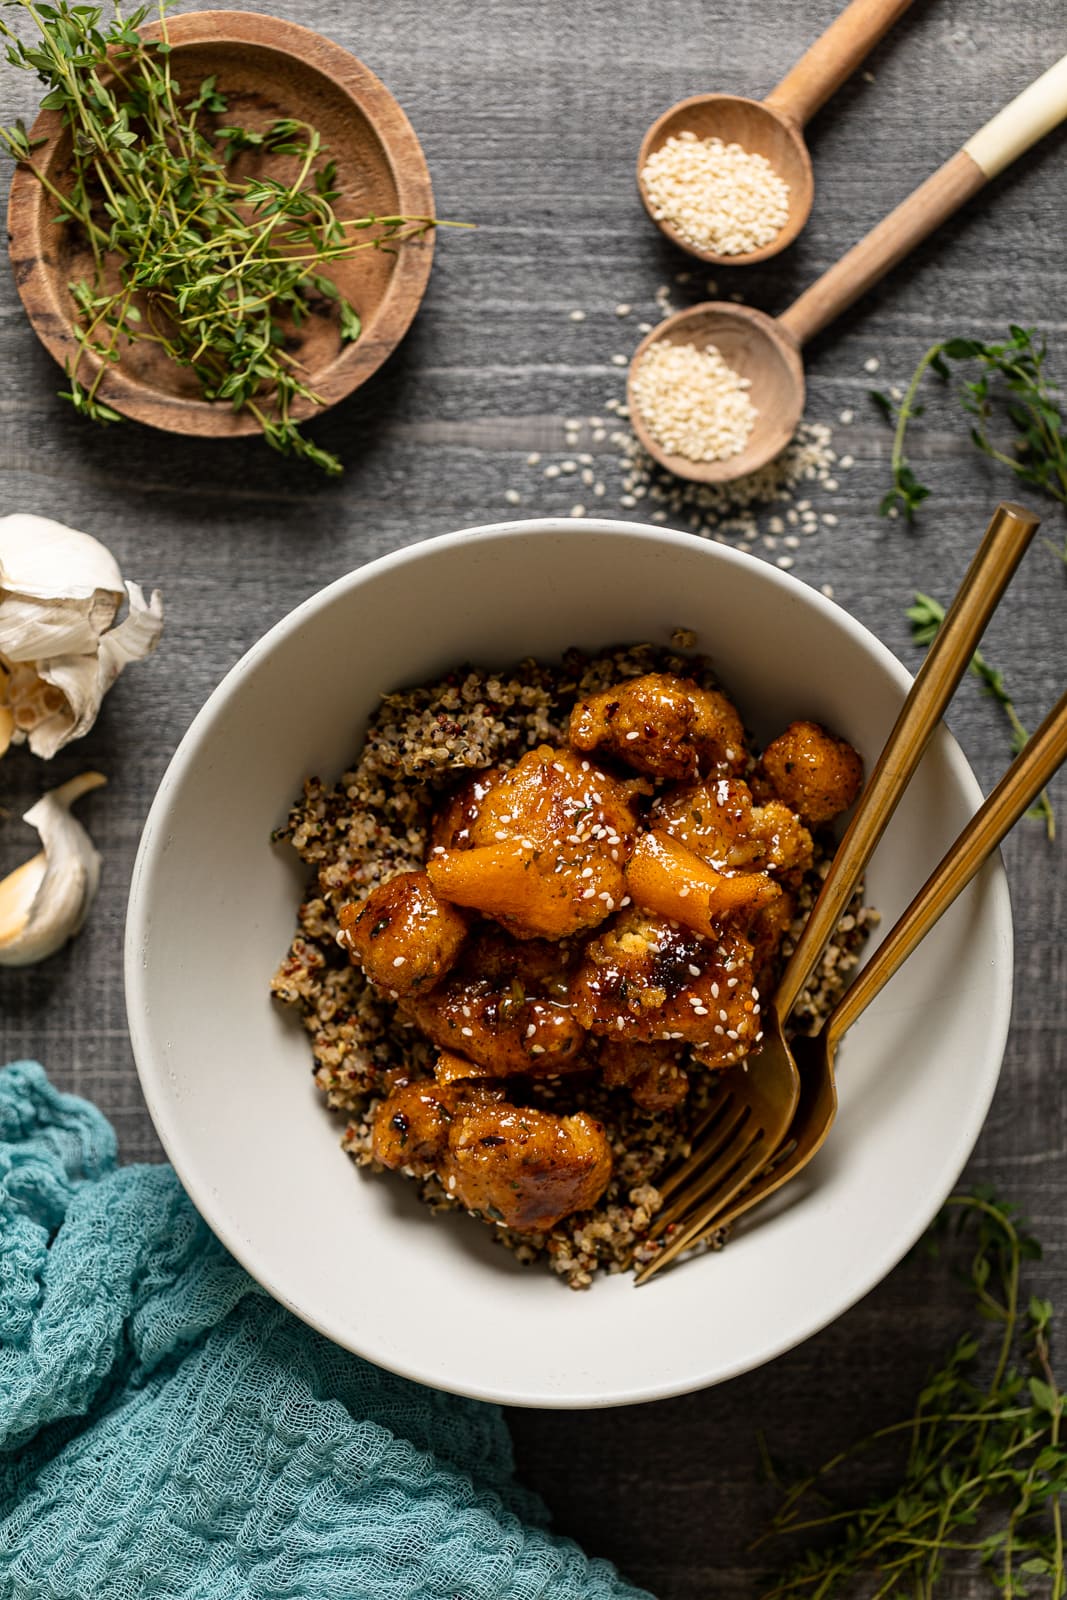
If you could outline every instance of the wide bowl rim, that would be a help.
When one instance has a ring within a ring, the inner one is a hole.
[[[360,58],[333,39],[304,25],[262,12],[218,9],[170,15],[166,24],[176,51],[191,46],[239,44],[275,57],[290,58],[333,82],[372,127],[396,187],[401,214],[434,216],[433,185],[423,149],[407,114],[388,88]],[[386,291],[363,338],[348,344],[313,380],[321,405],[298,399],[291,409],[297,421],[317,418],[366,383],[402,342],[424,298],[433,262],[435,238],[432,228],[421,240],[399,251]],[[76,349],[71,315],[56,287],[56,274],[47,261],[37,233],[37,219],[48,198],[30,169],[16,164],[8,200],[8,250],[21,303],[34,333],[62,369]],[[120,364],[107,368],[100,386],[101,397],[128,419],[181,435],[227,439],[257,433],[260,424],[247,410],[235,411],[225,403],[168,393],[126,372]],[[29,131],[30,140],[54,141],[64,130],[60,111],[40,109]],[[149,38],[160,32],[159,23],[146,23],[142,30]],[[269,43],[262,36],[264,23],[272,30]],[[382,324],[381,337],[370,336]]]
[[[999,854],[989,863],[989,911],[1005,953],[994,988],[995,1000],[984,1056],[982,1086],[961,1122],[917,1222],[893,1230],[875,1260],[843,1293],[752,1353],[711,1371],[658,1381],[654,1371],[644,1383],[560,1396],[545,1391],[446,1381],[431,1365],[399,1360],[374,1338],[354,1344],[350,1332],[331,1317],[293,1299],[258,1245],[239,1236],[221,1220],[209,1176],[198,1172],[196,1158],[157,1088],[165,1074],[153,1064],[154,1049],[147,1023],[145,951],[151,917],[149,892],[153,869],[168,847],[166,820],[170,796],[184,780],[204,736],[226,712],[231,695],[281,643],[342,596],[374,583],[379,574],[418,563],[427,556],[481,541],[524,539],[582,533],[705,551],[709,560],[758,568],[769,585],[797,597],[841,627],[907,691],[913,677],[886,646],[846,610],[788,573],[746,554],[693,535],[630,521],[544,516],[475,526],[413,542],[353,569],[313,593],[276,621],[223,676],[193,719],[174,752],[153,799],[136,852],[128,900],[124,949],[125,995],[129,1030],[141,1089],[158,1137],[192,1203],[226,1248],[264,1289],[312,1328],[341,1347],[407,1379],[479,1400],[524,1408],[595,1409],[671,1398],[723,1382],[766,1364],[820,1332],[870,1293],[907,1254],[939,1212],[970,1156],[987,1115],[999,1079],[1010,1023],[1013,987],[1013,925],[1006,873]],[[957,741],[946,731],[944,750],[962,789],[977,809],[983,793]]]

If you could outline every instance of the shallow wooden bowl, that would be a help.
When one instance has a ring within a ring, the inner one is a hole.
[[[185,87],[213,74],[230,104],[226,119],[259,129],[282,116],[296,116],[316,126],[338,167],[338,215],[433,215],[432,189],[425,158],[407,116],[379,80],[348,51],[306,28],[257,13],[211,10],[167,19],[174,74]],[[425,291],[433,255],[433,235],[400,246],[396,255],[369,250],[330,267],[330,275],[362,318],[363,330],[357,342],[341,344],[335,316],[312,316],[287,346],[303,363],[310,386],[328,406],[347,396],[375,372],[406,333]],[[55,223],[55,204],[29,169],[16,169],[9,202],[9,248],[19,293],[34,330],[61,366],[78,352],[73,333],[75,308],[68,284],[92,274],[92,253],[72,229]],[[154,343],[127,344],[101,381],[99,396],[126,417],[177,433],[231,437],[258,431],[254,415],[202,399],[194,373],[171,362]],[[70,137],[57,112],[44,111],[36,119],[30,137],[45,140],[34,157],[52,181],[62,186],[68,170]],[[323,408],[304,401],[291,407],[296,417],[314,416]],[[95,358],[83,355],[79,370],[90,381],[97,369]],[[269,156],[262,166],[277,174],[283,165]],[[240,170],[251,176],[258,170],[253,159]]]

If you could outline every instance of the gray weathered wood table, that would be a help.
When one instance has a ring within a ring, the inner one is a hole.
[[[600,414],[625,377],[611,357],[631,350],[662,282],[684,303],[702,284],[672,285],[687,263],[662,244],[638,207],[631,168],[643,128],[675,98],[710,87],[762,95],[836,11],[836,0],[591,0],[584,5],[398,0],[388,8],[274,0],[280,14],[320,27],[364,58],[399,96],[425,145],[441,214],[478,221],[478,234],[442,237],[428,299],[408,340],[373,384],[317,426],[349,468],[335,484],[250,442],[218,447],[122,425],[103,432],[78,420],[56,396],[58,372],[29,331],[10,280],[0,282],[0,510],[37,510],[98,534],[113,548],[128,576],[163,589],[168,619],[160,655],[122,680],[92,735],[44,771],[21,751],[2,764],[0,866],[15,865],[30,840],[17,818],[41,783],[96,764],[112,781],[80,808],[106,858],[99,904],[78,942],[40,969],[0,972],[0,1056],[39,1056],[59,1083],[94,1098],[116,1122],[125,1159],[159,1159],[127,1042],[121,980],[122,925],[133,852],[150,799],[178,739],[213,685],[269,624],[318,587],[368,558],[439,532],[515,515],[505,493],[520,491],[519,516],[571,509],[574,488],[525,464],[530,451],[562,459],[565,418]],[[928,1364],[952,1338],[961,1307],[944,1271],[908,1262],[835,1326],[762,1372],[684,1400],[601,1414],[517,1413],[513,1419],[520,1469],[553,1505],[559,1525],[670,1600],[754,1592],[759,1568],[745,1550],[766,1509],[752,1436],[762,1426],[782,1455],[811,1462],[855,1432],[902,1414]],[[838,517],[794,552],[797,577],[822,585],[914,666],[904,609],[916,587],[947,597],[1007,479],[971,453],[959,415],[935,407],[921,436],[922,467],[937,494],[916,532],[876,516],[887,478],[888,434],[867,398],[869,358],[880,359],[879,383],[902,382],[929,341],[952,332],[993,335],[1011,321],[1042,325],[1067,376],[1064,137],[1059,134],[999,182],[811,350],[808,417],[835,425],[835,448],[856,458],[835,494],[818,488],[815,506]],[[766,268],[717,274],[722,290],[777,309],[1065,47],[1064,18],[1042,0],[918,0],[912,11],[811,128],[818,199],[801,242]],[[1067,973],[1064,848],[1027,822],[1006,847],[1017,929],[1016,1013],[1001,1088],[967,1175],[1017,1200],[1046,1240],[1043,1289],[1060,1302],[1067,1292]],[[988,647],[1032,726],[1067,680],[1067,574],[1049,551],[1035,546],[989,631]],[[1008,734],[998,712],[970,680],[954,706],[951,723],[987,787],[1005,764]],[[33,85],[5,67],[0,74],[2,118],[33,112]],[[619,515],[619,474],[607,440],[596,446],[609,491],[596,508]],[[1064,520],[1048,506],[1049,524],[1063,542]]]

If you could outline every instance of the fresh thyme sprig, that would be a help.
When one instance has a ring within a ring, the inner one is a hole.
[[[1031,736],[1019,717],[1013,700],[1004,682],[1002,673],[988,662],[979,650],[974,653],[970,663],[970,671],[980,680],[984,692],[1003,709],[1011,728],[1011,747],[1013,754],[1019,754]],[[905,612],[912,626],[912,637],[915,644],[926,649],[931,644],[945,618],[945,609],[938,600],[917,591],[913,605]],[[1055,839],[1055,817],[1052,803],[1047,791],[1043,792],[1028,815],[1044,819],[1048,840]]]
[[[327,158],[318,130],[297,118],[280,118],[262,130],[224,123],[229,103],[214,76],[184,90],[174,74],[163,4],[158,9],[161,38],[148,43],[138,31],[150,16],[146,5],[123,17],[120,0],[106,22],[103,6],[6,0],[34,21],[40,38],[27,44],[0,18],[10,64],[37,74],[47,88],[42,107],[58,111],[74,135],[69,178],[58,186],[38,164],[24,125],[0,129],[0,143],[33,172],[57,205],[57,222],[78,229],[93,253],[93,276],[69,285],[77,310],[78,355],[68,362],[65,396],[81,414],[105,424],[119,419],[101,394],[102,381],[128,342],[152,341],[177,365],[193,370],[204,397],[251,412],[272,448],[306,458],[330,474],[341,472],[340,460],[302,435],[293,413],[296,403],[323,404],[287,343],[314,311],[332,310],[340,342],[359,339],[359,311],[342,297],[327,268],[366,249],[393,250],[437,225],[429,217],[339,217],[336,161]],[[248,151],[278,159],[292,176],[238,177],[233,164]]]
[[[840,1593],[932,1599],[950,1563],[978,1562],[1008,1600],[1036,1592],[1060,1600],[1067,1594],[1061,1498],[1067,1487],[1067,1450],[1061,1437],[1065,1398],[1052,1371],[1049,1346],[1052,1306],[1047,1300],[1022,1298],[1022,1263],[1040,1256],[1040,1246],[1025,1232],[1014,1212],[987,1192],[952,1197],[942,1220],[941,1236],[952,1231],[970,1241],[968,1279],[983,1328],[964,1334],[921,1389],[913,1416],[875,1432],[788,1487],[767,1532],[756,1543],[783,1536],[830,1536],[798,1556],[762,1600],[823,1600]],[[888,1456],[895,1465],[896,1485],[859,1510],[837,1505],[828,1495],[833,1482],[859,1457]]]
[[[951,363],[977,363],[977,376],[961,381],[958,393],[963,408],[972,418],[971,441],[983,453],[1007,467],[1022,482],[1045,493],[1067,508],[1067,426],[1058,385],[1047,375],[1047,346],[1034,330],[1011,325],[1006,341],[985,343],[971,338],[953,338],[935,343],[923,355],[899,403],[883,392],[871,391],[871,397],[895,427],[891,460],[892,486],[881,503],[882,514],[898,508],[911,521],[931,490],[917,479],[904,449],[909,424],[925,410],[916,398],[928,370],[947,383],[952,377]],[[991,430],[999,414],[1014,428],[1013,453],[994,442]],[[1061,546],[1051,546],[1060,559],[1067,565],[1067,533]]]

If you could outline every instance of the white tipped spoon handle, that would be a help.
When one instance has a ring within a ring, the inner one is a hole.
[[[1067,54],[999,112],[966,142],[963,149],[980,168],[987,180],[992,180],[1067,117]]]

